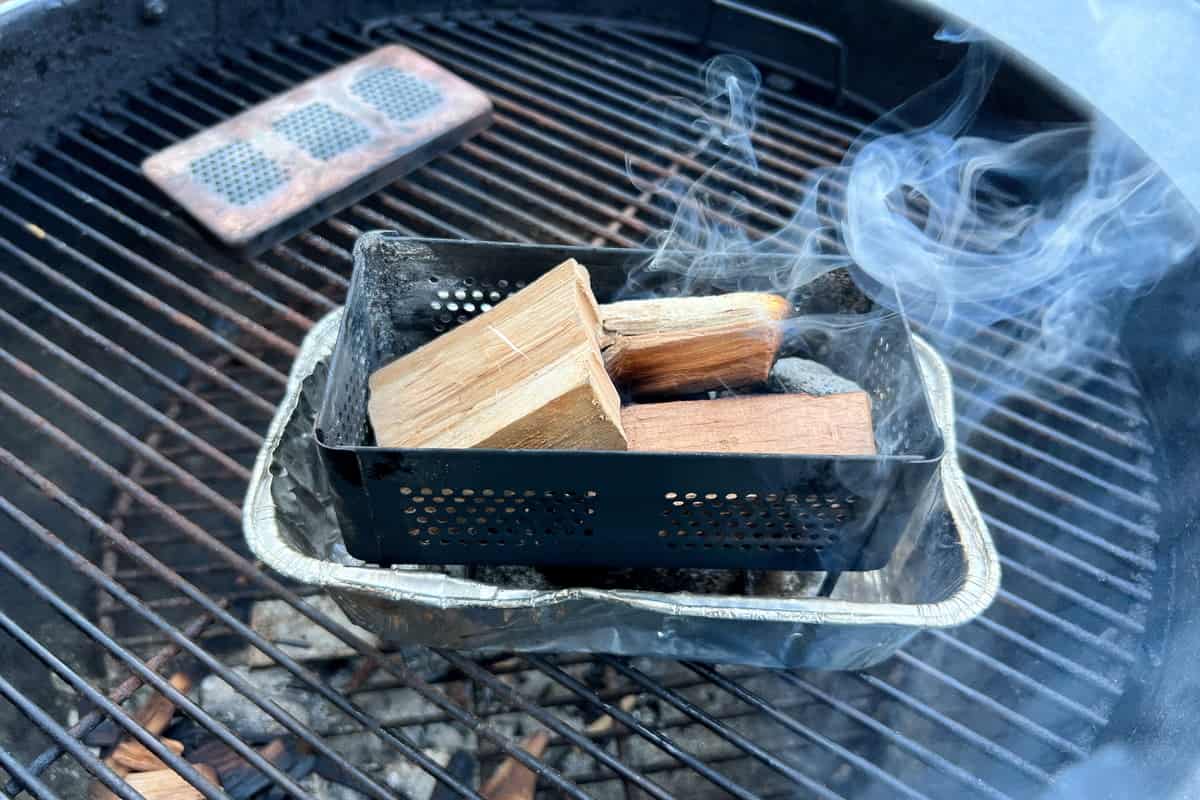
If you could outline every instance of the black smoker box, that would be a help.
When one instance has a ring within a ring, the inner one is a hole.
[[[638,289],[660,294],[679,293],[682,283],[671,273],[641,270],[653,253],[640,251],[405,238],[385,231],[363,235],[355,249],[355,267],[315,435],[346,523],[346,549],[357,558],[372,564],[538,564],[606,567],[688,567],[844,571],[884,567],[906,524],[913,516],[943,454],[905,319],[897,313],[865,312],[852,324],[797,326],[784,345],[858,382],[871,398],[878,456],[672,454],[638,452],[376,448],[367,415],[369,373],[485,310],[567,258],[575,258],[590,271],[594,293],[602,304],[628,287],[631,270],[639,275]],[[809,284],[792,296],[796,315],[828,315],[861,298],[841,275],[831,274]],[[736,286],[722,285],[721,289],[773,290],[767,277],[752,277],[750,269]],[[686,294],[716,293],[717,288],[693,276]],[[757,255],[753,276],[775,273]]]

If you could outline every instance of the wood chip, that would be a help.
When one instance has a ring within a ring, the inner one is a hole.
[[[533,800],[538,776],[510,755],[502,762],[479,790],[479,794],[487,800]],[[540,757],[544,752],[550,740],[549,734],[542,729],[523,739],[521,747],[535,757]]]
[[[790,313],[790,304],[785,298],[768,293],[742,292],[711,296],[623,301],[602,306],[602,348],[606,366],[617,384],[635,396],[665,396],[752,385],[766,381],[783,335],[778,323]]]
[[[147,800],[202,800],[203,794],[173,770],[164,769],[145,772],[132,773],[125,778],[126,782]],[[195,764],[194,767],[207,781],[215,786],[220,787],[217,772],[205,764]]]
[[[175,707],[171,701],[161,694],[155,692],[145,705],[133,716],[139,725],[156,736],[162,733],[169,724],[174,715]],[[184,694],[190,690],[192,684],[191,679],[184,673],[178,672],[170,676],[168,681],[175,689]]]
[[[760,395],[721,399],[631,405],[622,410],[622,422],[631,450],[661,452],[690,452],[837,455],[872,455],[876,453],[869,399],[865,391],[821,397],[795,394]]]
[[[616,723],[612,716],[606,714],[589,723],[585,728],[585,732],[590,736],[598,736],[605,735],[612,732],[616,726]],[[621,710],[627,713],[631,712],[636,705],[637,701],[637,695],[626,695],[619,701],[618,706]]]
[[[626,449],[620,426],[619,397],[605,369],[599,346],[599,313],[585,268],[570,259],[490,310],[371,374],[368,412],[379,446],[413,448]]]
[[[112,763],[122,766],[131,771],[147,771],[160,770],[169,768],[163,761],[140,742],[133,739],[125,739],[114,750],[110,757]],[[182,755],[184,746],[181,742],[167,738],[160,738],[161,743],[169,750],[176,755]]]

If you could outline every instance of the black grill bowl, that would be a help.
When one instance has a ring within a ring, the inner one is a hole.
[[[942,448],[903,316],[868,312],[831,335],[825,327],[787,337],[790,344],[858,382],[871,396],[878,456],[836,456],[382,448],[374,446],[367,415],[369,373],[480,312],[572,256],[589,270],[597,300],[605,303],[629,287],[631,270],[639,273],[639,289],[668,293],[679,290],[678,278],[641,270],[651,255],[647,251],[484,243],[408,238],[377,231],[361,238],[356,246],[354,273],[315,434],[347,524],[346,547],[353,556],[373,564],[510,564],[627,567],[743,568],[818,571],[872,570],[884,566],[940,462]],[[792,297],[797,315],[824,314],[863,304],[841,275],[829,275]],[[713,293],[718,287],[690,281],[688,294]],[[742,280],[738,289],[772,288]]]

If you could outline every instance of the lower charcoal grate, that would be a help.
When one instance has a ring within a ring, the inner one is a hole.
[[[170,695],[164,676],[183,668],[197,680],[170,733],[207,747],[222,739],[247,765],[229,795],[265,797],[272,786],[302,797],[328,797],[340,782],[375,797],[428,796],[434,780],[469,793],[506,758],[536,770],[542,795],[582,797],[1035,797],[1059,769],[1088,755],[1136,665],[1156,558],[1156,484],[1150,428],[1130,369],[1115,341],[1054,376],[1022,376],[1022,391],[997,404],[999,369],[1031,322],[1012,321],[946,346],[965,414],[959,450],[1000,552],[1005,584],[991,611],[963,629],[919,635],[899,657],[863,674],[798,673],[575,655],[473,658],[417,648],[386,655],[339,622],[323,597],[259,571],[240,540],[240,505],[248,471],[302,335],[346,293],[352,243],[362,231],[383,228],[419,235],[636,247],[670,216],[625,177],[625,152],[645,170],[695,179],[707,165],[681,157],[668,162],[637,111],[654,93],[697,95],[703,53],[610,24],[521,15],[342,24],[179,67],[39,146],[0,177],[1,403],[11,423],[0,434],[0,523],[7,533],[0,557],[0,765],[40,796],[78,796],[78,783],[98,774],[119,796],[132,796],[86,745],[137,727],[127,700],[145,682]],[[410,46],[488,92],[496,111],[493,127],[385,189],[253,259],[234,261],[209,247],[139,175],[145,156],[358,55],[394,41]],[[797,94],[764,89],[757,179],[718,175],[717,190],[755,200],[744,224],[758,237],[787,220],[810,168],[837,162],[864,120]],[[540,728],[553,734],[541,757],[526,755],[518,743]]]

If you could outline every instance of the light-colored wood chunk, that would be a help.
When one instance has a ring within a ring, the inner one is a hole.
[[[389,447],[428,448],[518,448],[625,449],[620,426],[619,397],[604,368],[599,346],[599,313],[586,269],[570,259],[485,313],[376,371],[370,377],[369,414],[378,445]]]
[[[766,381],[782,337],[780,322],[791,311],[787,299],[770,293],[741,292],[722,295],[625,301],[601,306],[603,352],[607,368],[617,384],[638,396],[667,395],[746,386]]]
[[[157,736],[167,727],[174,715],[175,708],[173,703],[163,695],[156,692],[138,712],[135,716],[135,720],[149,732]],[[190,691],[192,683],[189,677],[185,673],[179,672],[170,676],[168,681],[175,689],[184,694]]]
[[[133,739],[124,739],[114,750],[110,758],[112,762],[133,771],[147,771],[169,769],[167,765],[156,755],[140,742]],[[180,742],[169,738],[160,738],[161,743],[170,751],[176,755],[181,755],[185,746]]]
[[[148,800],[201,800],[203,794],[174,771],[169,769],[132,773],[124,778],[128,784]],[[215,786],[221,787],[216,771],[204,764],[192,765],[207,781]]]
[[[480,796],[489,800],[533,800],[536,788],[537,776],[510,755],[499,766],[479,790]],[[522,740],[521,747],[536,758],[541,757],[549,742],[549,734],[543,730],[539,730]]]
[[[876,453],[869,399],[865,391],[819,397],[796,394],[759,395],[720,399],[630,405],[622,410],[622,422],[630,450],[669,452],[761,453],[831,455],[872,455]]]

